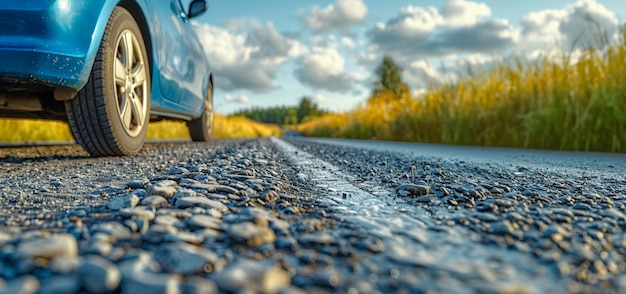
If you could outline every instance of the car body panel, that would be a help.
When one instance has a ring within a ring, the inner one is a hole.
[[[0,57],[4,60],[0,65],[0,76],[6,79],[12,78],[21,81],[52,85],[72,90],[77,90],[83,87],[87,80],[100,43],[91,40],[101,40],[109,16],[116,5],[118,1],[104,0],[78,1],[59,0],[31,0],[27,1],[5,1],[0,4]]]
[[[0,99],[3,91],[7,92],[7,85],[18,89],[27,89],[38,86],[73,91],[78,91],[86,84],[104,33],[109,17],[116,6],[120,4],[120,0],[29,0],[27,1],[0,1]],[[147,24],[145,29],[150,42],[146,42],[146,46],[152,46],[151,54],[152,66],[152,86],[151,109],[159,115],[182,119],[194,119],[202,114],[203,102],[211,72],[207,57],[203,50],[197,50],[199,43],[197,34],[185,13],[190,1],[170,0],[153,1],[147,0],[125,0],[138,8],[136,13],[141,13]]]

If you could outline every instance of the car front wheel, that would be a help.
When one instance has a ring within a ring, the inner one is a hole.
[[[65,103],[68,119],[74,138],[88,152],[93,156],[119,156],[136,154],[143,146],[150,115],[150,67],[147,53],[140,29],[132,15],[125,9],[121,7],[116,7],[109,20],[88,81],[86,85],[78,94],[76,98]]]
[[[208,88],[204,103],[204,110],[202,116],[196,119],[192,120],[187,123],[191,137],[193,141],[210,141],[212,134],[214,122],[213,101],[213,86],[211,81]]]

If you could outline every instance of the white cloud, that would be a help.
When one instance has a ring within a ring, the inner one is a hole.
[[[315,89],[323,89],[335,92],[347,92],[351,90],[354,82],[359,77],[345,71],[345,58],[340,54],[335,46],[329,46],[327,47],[314,47],[310,53],[298,60],[296,69],[294,73],[297,79],[303,84]]]
[[[437,85],[441,84],[443,80],[438,71],[434,68],[425,60],[418,60],[413,62],[404,70],[403,77],[405,81],[409,84],[414,86],[418,85],[424,87],[430,85]]]
[[[245,104],[249,103],[250,99],[246,96],[244,95],[238,97],[234,97],[230,95],[226,95],[224,98],[224,101],[228,103],[234,103]]]
[[[522,22],[522,37],[524,42],[521,44],[526,50],[550,48],[555,46],[564,47],[564,49],[587,47],[591,45],[598,46],[599,37],[605,36],[610,42],[617,31],[618,25],[618,21],[616,15],[601,4],[593,0],[579,0],[578,2],[566,6],[565,8],[557,10],[553,9],[534,12],[530,13],[523,17]]]
[[[195,24],[201,39],[202,45],[208,56],[215,73],[215,86],[223,90],[247,90],[255,92],[266,92],[276,88],[275,81],[276,75],[279,69],[289,57],[296,57],[306,51],[306,47],[296,40],[291,39],[278,32],[271,23],[263,25],[253,20],[234,20],[226,25],[246,31],[238,32],[233,32],[229,30],[205,24]],[[249,26],[246,30],[243,26]]]
[[[441,11],[432,6],[426,7],[409,6],[402,9],[398,15],[384,23],[379,23],[368,31],[367,36],[377,52],[381,54],[393,55],[397,60],[407,62],[424,58],[439,58],[458,53],[478,53],[497,52],[510,47],[517,41],[517,31],[506,19],[489,18],[491,11],[486,5],[468,1],[456,0],[443,7]]]
[[[362,0],[337,0],[336,2],[324,8],[317,6],[312,7],[307,15],[302,14],[301,17],[302,22],[307,26],[307,28],[316,33],[320,33],[335,30],[345,31],[351,26],[361,24],[364,20],[367,13],[367,7]]]
[[[325,102],[326,102],[326,98],[323,95],[319,94],[314,94],[316,95],[312,95],[312,98],[313,102],[318,103],[316,104],[321,104]]]
[[[229,19],[221,21],[221,26],[226,29],[230,31],[235,31],[240,32],[249,30],[252,27],[258,27],[262,26],[262,23],[258,20],[254,18],[238,18],[236,19]]]
[[[345,46],[349,48],[354,48],[356,45],[353,39],[349,37],[342,37],[341,39],[341,43]]]
[[[444,19],[444,24],[454,26],[464,26],[473,25],[485,18],[491,16],[491,10],[489,6],[483,3],[481,3],[463,0],[452,0],[441,9],[441,15]]]

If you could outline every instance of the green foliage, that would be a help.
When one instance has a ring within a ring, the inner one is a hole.
[[[242,116],[259,122],[272,124],[287,125],[302,123],[317,117],[327,114],[328,112],[320,109],[318,105],[309,97],[302,97],[298,105],[294,107],[283,106],[266,108],[256,107],[239,111],[232,114],[231,116]]]
[[[402,80],[403,69],[395,63],[393,59],[388,56],[384,56],[383,60],[376,70],[376,73],[378,77],[378,84],[376,90],[375,88],[374,97],[380,94],[380,92],[386,89],[393,93],[393,97],[397,99],[404,93],[409,92],[407,84]]]

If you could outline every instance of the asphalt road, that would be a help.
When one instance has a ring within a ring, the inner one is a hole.
[[[217,140],[208,144],[184,143],[149,143],[138,156],[93,159],[75,145],[0,148],[0,293],[136,292],[201,293],[235,292],[448,293],[622,293],[626,291],[626,214],[626,155],[484,148],[403,143],[293,138],[273,139]]]

